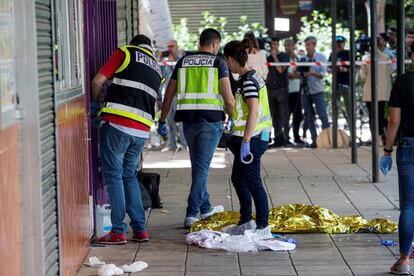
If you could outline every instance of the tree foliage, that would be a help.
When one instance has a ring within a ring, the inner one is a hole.
[[[210,12],[206,11],[202,13],[202,19],[197,33],[189,31],[187,18],[182,18],[179,25],[173,25],[173,29],[175,38],[179,43],[181,47],[187,50],[196,50],[197,48],[199,35],[204,29],[209,28],[214,28],[219,31],[222,37],[222,45],[232,40],[239,40],[243,38],[245,32],[249,31],[253,31],[257,37],[266,37],[267,29],[260,23],[248,23],[248,19],[247,16],[240,16],[240,26],[238,26],[238,31],[230,33],[226,29],[227,24],[228,22],[226,17],[217,17],[213,15]]]
[[[405,27],[406,29],[410,29],[414,27],[414,0],[406,0],[404,1],[405,9]],[[395,27],[397,26],[396,13],[396,1],[391,0],[387,0],[387,6],[392,8],[388,10],[388,16],[386,22],[386,26],[391,27]]]
[[[332,19],[326,15],[315,10],[312,13],[310,17],[302,17],[301,20],[302,24],[301,29],[297,36],[298,40],[302,42],[306,39],[305,38],[311,35],[317,39],[317,51],[322,53],[326,56],[329,56],[332,50]],[[336,34],[344,36],[349,42],[349,29],[345,27],[342,23],[336,23]],[[358,36],[360,32],[358,30],[355,35]]]

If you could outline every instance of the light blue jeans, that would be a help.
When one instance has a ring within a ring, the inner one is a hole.
[[[146,139],[132,136],[120,131],[113,127],[109,123],[105,123],[101,129],[100,138],[100,145],[101,157],[104,181],[107,188],[111,210],[112,231],[116,233],[123,233],[127,232],[127,226],[124,221],[126,211],[131,219],[131,226],[134,231],[141,231],[146,229],[145,224],[145,212],[142,204],[139,184],[136,175],[137,165],[142,151],[146,141]]]
[[[202,122],[198,123],[183,123],[184,133],[188,144],[191,164],[192,176],[192,181],[190,193],[188,199],[188,205],[186,213],[186,217],[197,217],[199,213],[205,214],[211,211],[211,206],[207,189],[209,168],[216,148],[221,137],[223,128],[222,122],[216,122],[212,123],[206,122]]]
[[[308,127],[311,133],[312,141],[316,144],[317,134],[315,122],[315,117],[311,109],[313,104],[315,104],[317,112],[322,123],[322,130],[330,127],[329,121],[326,109],[326,103],[324,97],[324,92],[313,94],[301,95],[301,100],[302,106],[305,112],[304,117]]]
[[[400,206],[401,213],[399,220],[399,230],[400,252],[401,254],[410,255],[414,233],[414,138],[402,138],[402,144],[398,146],[397,153],[397,158],[398,178],[399,184]]]

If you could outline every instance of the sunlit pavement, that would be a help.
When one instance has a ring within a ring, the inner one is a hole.
[[[130,242],[126,245],[120,246],[92,247],[90,256],[98,256],[105,262],[119,265],[128,264],[139,260],[147,262],[149,266],[145,271],[131,275],[227,275],[386,275],[398,251],[398,247],[387,247],[379,245],[380,239],[389,239],[397,241],[397,234],[380,235],[374,234],[345,234],[341,235],[319,234],[289,234],[285,236],[301,242],[296,250],[291,252],[271,252],[231,254],[222,251],[201,249],[185,243],[186,230],[182,228],[191,174],[187,151],[172,152],[146,151],[144,158],[144,170],[148,172],[159,172],[162,177],[160,188],[164,209],[154,209],[148,213],[148,226],[150,233],[150,242],[141,244]],[[395,167],[387,178],[382,178],[380,183],[374,184],[370,183],[371,161],[371,148],[359,148],[359,164],[355,165],[350,162],[350,149],[327,150],[293,149],[271,149],[263,157],[262,175],[269,197],[270,204],[274,207],[283,204],[301,203],[318,205],[327,208],[340,215],[361,215],[367,219],[381,217],[398,220],[398,200],[397,177]],[[228,210],[238,210],[238,200],[230,182],[232,155],[224,150],[217,150],[213,160],[209,181],[210,196],[213,204],[222,204]],[[78,275],[97,275],[97,269],[83,266]]]

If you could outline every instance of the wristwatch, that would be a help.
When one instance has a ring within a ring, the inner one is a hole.
[[[384,147],[384,152],[388,153],[392,153],[393,152],[393,148],[389,149],[388,149]]]

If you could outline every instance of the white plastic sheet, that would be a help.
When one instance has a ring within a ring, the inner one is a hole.
[[[101,267],[98,272],[99,276],[110,276],[117,275],[121,275],[125,272],[120,268],[118,267],[113,264],[106,264],[102,266]]]
[[[188,244],[193,244],[203,248],[214,249],[222,249],[232,253],[247,252],[256,252],[260,250],[266,250],[279,251],[294,250],[297,246],[294,244],[285,242],[270,238],[266,231],[259,233],[252,230],[247,230],[244,235],[231,235],[222,232],[209,230],[202,230],[197,232],[189,233],[186,238]]]
[[[98,267],[102,265],[105,265],[105,262],[102,261],[98,258],[94,256],[90,257],[89,258],[89,262],[85,264],[91,267]]]
[[[145,262],[139,261],[134,263],[130,265],[124,265],[121,267],[125,273],[133,273],[142,271],[148,267],[148,264]]]

